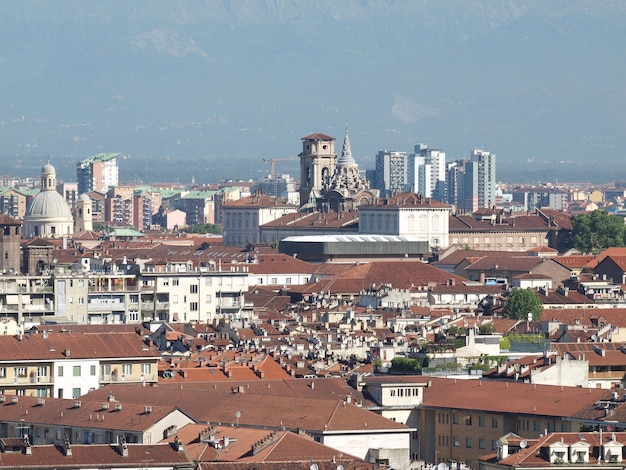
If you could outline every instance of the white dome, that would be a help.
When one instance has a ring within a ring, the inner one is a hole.
[[[63,218],[67,217],[71,219],[72,217],[71,211],[68,204],[62,196],[57,191],[40,191],[33,199],[26,213],[26,217],[38,217]]]

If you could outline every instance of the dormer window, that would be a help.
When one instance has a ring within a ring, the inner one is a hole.
[[[577,451],[576,454],[576,463],[584,463],[585,461],[586,451]]]

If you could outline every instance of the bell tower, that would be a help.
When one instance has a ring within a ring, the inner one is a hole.
[[[299,154],[300,160],[300,207],[310,203],[315,204],[316,199],[324,194],[329,185],[336,168],[337,162],[337,155],[334,148],[335,138],[321,133],[315,133],[302,138],[303,146],[303,151]]]

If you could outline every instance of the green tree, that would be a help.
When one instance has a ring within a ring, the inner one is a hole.
[[[181,232],[187,233],[204,234],[221,234],[221,230],[219,226],[214,224],[203,223],[194,226],[182,228]]]
[[[540,317],[542,309],[542,304],[536,292],[530,289],[514,288],[510,291],[508,300],[503,311],[503,315],[508,318],[526,320],[528,317],[528,313],[532,313],[532,320],[538,320]]]
[[[421,361],[412,358],[398,357],[394,357],[391,362],[391,370],[395,371],[408,372],[416,372],[421,370]]]
[[[620,247],[625,246],[626,228],[623,218],[612,215],[606,211],[596,210],[589,214],[579,214],[572,218],[572,237],[573,247],[584,253],[592,253],[596,254],[609,247]]]
[[[479,326],[479,334],[484,335],[491,335],[495,333],[495,327],[493,323],[486,323]]]

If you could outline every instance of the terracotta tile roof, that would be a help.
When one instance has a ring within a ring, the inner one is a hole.
[[[254,393],[250,382],[250,389],[244,386],[243,393],[225,393],[216,388],[192,389],[184,386],[179,389],[168,387],[133,387],[128,385],[107,387],[107,390],[112,390],[116,398],[122,401],[132,400],[144,403],[166,406],[178,405],[180,409],[197,421],[207,422],[236,423],[235,412],[240,411],[239,423],[243,425],[320,431],[347,430],[361,430],[365,428],[372,430],[397,430],[408,429],[404,425],[394,422],[374,413],[339,399],[324,399],[301,396],[295,401],[292,395],[288,396],[271,394],[274,381],[261,381],[260,387],[264,386],[268,389],[266,393],[260,394]],[[99,389],[87,395],[89,399],[104,399],[108,395],[105,389]],[[292,384],[290,380],[284,384]]]
[[[3,452],[0,459],[0,468],[42,469],[59,468],[95,468],[108,467],[123,468],[128,467],[143,468],[148,460],[150,468],[172,468],[172,466],[188,466],[193,465],[184,452],[179,452],[169,444],[154,444],[148,445],[128,444],[128,456],[122,456],[116,445],[86,444],[88,445],[71,444],[71,456],[66,456],[61,447],[52,445],[38,445],[32,447],[32,454]]]
[[[319,232],[320,229],[333,228],[351,228],[357,231],[359,218],[358,212],[345,212],[341,213],[333,212],[324,213],[318,212],[312,213],[294,213],[288,214],[262,225],[261,228],[283,228],[298,229],[299,231],[308,230]]]
[[[547,220],[551,220],[553,223],[557,224],[559,228],[567,230],[573,230],[572,219],[572,214],[565,212],[551,209],[543,208],[538,210],[539,214],[544,216]]]
[[[502,251],[474,250],[469,250],[457,249],[449,253],[439,259],[439,260],[430,264],[435,265],[444,265],[455,266],[466,259],[479,259],[486,256],[502,256]],[[524,256],[524,252],[507,252],[509,256]]]
[[[21,221],[10,216],[6,214],[0,214],[0,225],[22,225]]]
[[[590,327],[598,326],[598,322],[600,319],[607,324],[610,324],[614,326],[626,328],[626,308],[603,309],[589,308],[558,308],[554,309],[544,309],[541,314],[541,321],[551,321],[569,325],[578,325]]]
[[[444,379],[432,377],[431,385],[424,390],[424,406],[436,408],[451,408],[484,411],[499,413],[514,413],[545,416],[570,417],[587,405],[594,403],[607,396],[610,392],[606,390],[575,387],[563,387],[525,383],[493,381],[485,380],[464,380]],[[494,397],[503,397],[495,400]]]
[[[506,254],[502,254],[498,256],[485,256],[466,267],[466,271],[475,270],[481,271],[492,270],[511,271],[516,272],[525,271],[529,272],[543,262],[542,259],[538,257],[524,256],[510,256]]]
[[[3,351],[1,361],[49,360],[103,358],[140,357],[149,358],[159,357],[159,352],[145,345],[141,337],[135,333],[99,333],[95,334],[59,333],[23,334],[21,342],[16,336],[0,336],[0,350]]]
[[[489,460],[496,462],[504,468],[554,468],[555,464],[550,464],[549,451],[549,445],[556,443],[562,443],[567,446],[577,444],[582,441],[589,449],[589,463],[585,464],[574,464],[586,467],[593,465],[597,465],[602,467],[602,460],[598,458],[601,452],[601,445],[605,444],[614,438],[616,442],[623,443],[626,439],[626,433],[620,432],[600,434],[596,432],[576,433],[553,433],[541,436],[537,439],[525,439],[527,446],[516,451],[510,455],[498,461],[494,455],[485,456],[480,458],[481,461]],[[517,438],[517,444],[508,439],[509,444],[514,444],[517,450],[521,438]],[[611,463],[606,465],[617,465]],[[600,440],[602,436],[602,443]]]
[[[293,273],[310,274],[315,268],[315,266],[307,262],[289,255],[278,253],[280,254],[260,254],[258,257],[258,262],[252,263],[247,263],[246,267],[251,274],[289,274]]]
[[[301,138],[301,140],[336,140],[335,138],[325,134],[317,132],[318,133],[313,133]]]
[[[38,397],[24,396],[19,396],[17,404],[7,398],[5,402],[0,404],[0,411],[3,421],[19,422],[23,419],[27,423],[58,425],[61,421],[65,427],[85,427],[94,429],[140,431],[144,431],[177,410],[176,405],[152,405],[145,400],[138,398],[132,402],[116,400],[111,402],[107,400],[109,392],[107,392],[105,397],[98,401],[85,400],[83,396],[79,400],[67,399],[60,399],[47,397],[44,404],[40,404]],[[149,413],[144,412],[146,404],[152,407]],[[106,402],[110,404],[109,409],[104,409],[102,404]],[[121,405],[121,409],[116,409],[115,404]],[[75,406],[77,402],[81,403],[79,407]]]
[[[570,290],[566,296],[562,292],[553,290],[548,291],[547,294],[540,290],[537,294],[545,309],[549,309],[550,304],[562,305],[560,304],[566,304],[574,305],[572,304],[587,305],[595,305],[594,301],[578,291]]]
[[[559,256],[552,258],[557,262],[566,267],[572,269],[581,269],[585,267],[589,262],[595,259],[595,255],[568,255],[566,256]]]

